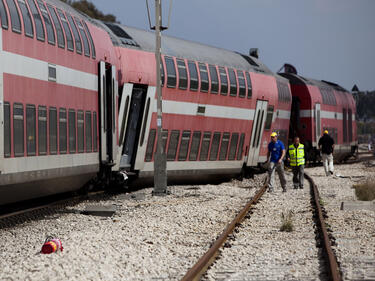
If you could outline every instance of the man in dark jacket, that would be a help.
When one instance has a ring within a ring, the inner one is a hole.
[[[334,170],[333,163],[333,162],[334,140],[330,137],[327,130],[325,130],[323,135],[319,140],[318,146],[321,151],[323,164],[326,175],[326,176],[333,175]]]

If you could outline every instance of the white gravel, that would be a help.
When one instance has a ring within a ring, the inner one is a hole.
[[[83,210],[87,204],[115,204],[119,210],[112,218],[97,217],[65,212],[48,217],[42,220],[25,223],[13,228],[0,230],[0,280],[161,280],[157,278],[168,280],[179,280],[208,248],[210,244],[254,193],[256,189],[247,187],[259,186],[265,176],[261,175],[254,180],[234,181],[217,185],[202,185],[193,190],[191,186],[172,187],[172,195],[165,197],[151,197],[151,189],[146,189],[135,192],[136,198],[118,196],[112,200],[99,202],[86,202],[74,207],[73,210]],[[48,255],[38,254],[47,235],[54,235],[62,240],[64,251]]]
[[[105,204],[115,204],[119,209],[111,219],[66,212],[47,217],[42,220],[25,223],[16,227],[0,230],[0,280],[179,280],[209,247],[211,243],[223,230],[226,225],[255,192],[254,186],[259,186],[265,176],[257,176],[255,180],[235,181],[218,185],[186,186],[171,187],[172,195],[165,197],[151,197],[151,188],[132,193],[136,198],[118,196],[110,200],[99,202],[86,202],[74,207],[73,210],[83,210],[86,205]],[[251,217],[230,242],[231,248],[225,248],[223,257],[219,259],[206,278],[212,280],[323,280],[319,266],[318,251],[315,245],[309,190],[307,181],[304,190],[292,190],[291,175],[288,175],[289,191],[282,194],[279,186],[274,194],[268,194],[255,208]],[[350,178],[325,177],[322,166],[306,170],[314,179],[319,188],[328,216],[328,223],[337,242],[335,249],[344,274],[344,280],[375,280],[375,216],[373,211],[340,211],[341,202],[355,200],[352,184],[371,176],[375,180],[375,168],[366,168],[361,164],[336,166],[334,172]],[[49,255],[38,254],[47,235],[54,235],[62,240],[65,251]],[[280,232],[281,212],[293,211],[294,232]],[[225,255],[236,250],[234,260]]]
[[[318,251],[316,244],[310,199],[310,189],[307,180],[303,190],[292,190],[292,178],[291,173],[287,173],[288,189],[287,193],[282,193],[279,181],[275,193],[266,193],[262,200],[256,205],[250,217],[244,221],[234,239],[230,243],[231,247],[224,248],[218,260],[210,269],[205,277],[206,280],[325,280],[321,274]],[[282,224],[281,213],[288,214],[291,210],[294,232],[281,232],[280,228]]]
[[[341,210],[341,203],[349,201],[357,201],[353,187],[354,184],[369,181],[375,182],[375,167],[369,168],[362,163],[358,163],[351,165],[335,165],[335,176],[328,177],[324,176],[323,167],[318,167],[308,170],[318,187],[328,216],[328,224],[332,230],[332,234],[336,239],[337,244],[334,248],[338,257],[338,261],[341,265],[344,280],[375,280],[375,212],[367,210]]]

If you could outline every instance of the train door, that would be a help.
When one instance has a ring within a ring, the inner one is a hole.
[[[251,138],[247,163],[247,166],[256,166],[259,160],[259,153],[261,144],[261,140],[263,135],[264,128],[266,117],[268,101],[266,101],[258,100],[257,103],[255,112],[254,117],[252,129]]]
[[[315,103],[315,123],[316,141],[316,147],[318,144],[318,142],[321,135],[321,106],[318,102],[316,105]]]
[[[114,163],[115,157],[117,150],[117,146],[116,113],[117,107],[118,85],[116,78],[116,67],[105,62],[101,61],[99,64],[99,95],[100,117],[100,160],[101,164],[112,166]]]
[[[131,96],[129,110],[126,127],[124,143],[122,150],[122,154],[120,168],[129,168],[134,167],[135,160],[137,152],[142,122],[144,114],[144,109],[147,92],[147,88],[143,86],[134,85]]]

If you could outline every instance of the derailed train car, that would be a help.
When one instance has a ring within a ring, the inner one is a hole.
[[[326,129],[335,142],[334,157],[336,161],[342,161],[355,154],[358,146],[356,123],[355,121],[356,107],[355,101],[352,95],[342,87],[332,82],[312,79],[300,76],[295,70],[279,74],[289,80],[293,99],[292,104],[290,124],[290,141],[294,136],[298,135],[307,148],[310,161],[316,161],[320,160],[320,154],[318,148],[318,141]]]
[[[107,184],[122,180],[125,173],[136,178],[151,178],[153,174],[153,162],[156,145],[156,102],[154,40],[152,33],[116,24],[106,24],[89,18],[57,0],[28,0],[24,1],[0,0],[1,31],[0,38],[0,205],[32,198],[79,189],[86,183],[94,179]],[[265,161],[270,132],[277,129],[283,137],[288,135],[290,111],[292,100],[288,80],[271,72],[267,67],[254,57],[171,37],[163,37],[162,55],[163,85],[163,142],[168,162],[167,166],[169,178],[198,177],[239,174],[243,170]]]

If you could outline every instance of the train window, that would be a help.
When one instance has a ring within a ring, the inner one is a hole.
[[[95,153],[97,150],[97,137],[98,139],[97,134],[97,116],[96,112],[93,112],[93,145]]]
[[[223,67],[219,67],[220,78],[221,86],[221,95],[227,95],[228,93],[228,80],[226,71]]]
[[[239,87],[239,97],[243,97],[242,98],[246,96],[246,92],[245,79],[243,72],[244,71],[241,71],[237,70],[238,81]]]
[[[347,113],[346,109],[343,109],[343,142],[346,142],[347,140]]]
[[[67,151],[67,113],[65,108],[60,108],[59,111],[59,153],[61,154],[65,154]]]
[[[247,89],[247,98],[251,98],[252,96],[252,84],[250,75],[247,71],[246,73]]]
[[[209,65],[209,69],[211,80],[211,93],[216,94],[218,93],[218,76],[217,71],[215,66],[211,65]]]
[[[12,30],[17,33],[21,33],[21,25],[20,16],[14,0],[6,0],[8,7],[10,15],[12,27]]]
[[[279,101],[284,102],[289,102],[291,101],[291,97],[289,89],[288,84],[278,81],[277,80],[278,96]]]
[[[86,152],[91,152],[92,150],[92,118],[91,113],[90,111],[86,111],[85,116],[85,128],[86,146]]]
[[[333,91],[331,90],[333,89],[325,88],[320,88],[320,90],[322,97],[323,103],[328,105],[332,105],[336,106],[337,105],[335,96]]]
[[[235,73],[233,69],[228,68],[229,77],[230,81],[230,95],[233,96],[237,96],[237,84],[236,77]]]
[[[16,157],[20,156],[24,156],[24,121],[23,106],[22,104],[14,103],[13,106],[13,139],[14,153]]]
[[[84,52],[85,56],[90,57],[90,49],[87,36],[85,32],[81,22],[78,18],[74,18],[79,30],[81,37],[83,41],[84,48]]]
[[[50,108],[49,109],[49,148],[50,154],[56,154],[57,152],[57,112],[56,108],[52,107]]]
[[[187,89],[187,73],[185,61],[181,59],[176,59],[178,68],[179,78],[179,89]]]
[[[274,106],[270,106],[272,105],[268,106],[267,110],[267,114],[265,124],[265,130],[270,130],[271,128],[273,116]]]
[[[143,120],[143,125],[140,141],[140,146],[143,146],[145,134],[146,129],[147,125],[148,118],[149,114],[150,104],[150,98],[148,98],[147,101],[145,111],[145,115],[143,119],[144,121]]]
[[[179,141],[180,131],[176,130],[172,130],[169,142],[167,154],[167,161],[174,161],[176,157],[177,148]]]
[[[34,1],[35,0],[27,0],[27,2],[31,11],[32,16],[33,15],[36,31],[36,36],[38,40],[43,41],[45,40],[45,35],[44,28],[42,22],[41,16],[38,10]]]
[[[165,81],[165,74],[163,62],[161,61],[160,65],[162,66],[160,67],[161,73],[161,85],[163,88]]]
[[[8,18],[7,14],[3,0],[0,0],[0,15],[1,25],[3,29],[8,29]]]
[[[352,142],[352,133],[353,135],[352,126],[352,119],[353,121],[352,114],[352,110],[350,109],[348,109],[348,130],[349,142]]]
[[[80,109],[77,113],[77,138],[78,148],[78,152],[84,152],[84,112],[81,110]]]
[[[235,159],[237,148],[238,141],[239,135],[238,133],[232,133],[232,135],[230,143],[229,151],[228,160],[235,160]]]
[[[197,159],[198,154],[200,145],[201,137],[201,132],[197,131],[196,130],[193,134],[191,146],[190,150],[189,159],[191,161],[196,161]]]
[[[5,102],[4,105],[4,156],[6,157],[10,157],[11,155],[11,138],[10,111],[10,106],[9,102]]]
[[[198,74],[195,62],[191,61],[188,61],[189,72],[190,76],[190,90],[193,91],[197,91],[198,89]]]
[[[219,146],[220,145],[221,133],[219,132],[215,132],[213,136],[212,143],[211,147],[209,160],[214,161],[216,161],[218,156]]]
[[[45,106],[39,106],[38,109],[38,147],[39,155],[46,155],[47,153],[47,110]]]
[[[53,7],[49,5],[47,5],[49,11],[52,17],[54,24],[57,36],[58,46],[61,48],[65,48],[65,40],[63,32],[62,27],[55,11]]]
[[[71,15],[67,13],[66,13],[71,29],[72,29],[75,42],[76,51],[78,54],[82,54],[82,44],[81,39],[74,21]]]
[[[225,132],[222,139],[221,144],[219,155],[219,160],[226,160],[227,156],[228,148],[230,133],[226,132]]]
[[[93,58],[95,59],[96,58],[96,54],[95,47],[91,34],[86,23],[83,20],[83,25],[88,36],[90,42],[92,57]]]
[[[154,148],[155,141],[156,135],[156,131],[155,129],[151,129],[149,134],[146,151],[145,160],[146,162],[150,162],[152,160]]]
[[[55,33],[53,29],[52,24],[51,18],[47,11],[46,7],[42,1],[38,0],[37,1],[40,11],[42,14],[42,18],[46,27],[48,43],[54,45],[55,45]]]
[[[37,2],[40,10],[42,14],[43,19],[46,27],[48,42],[50,44],[55,45],[55,35],[50,16],[48,13],[44,4],[42,1],[38,0]]]
[[[167,72],[167,87],[171,88],[175,88],[176,86],[176,73],[175,64],[173,58],[169,57],[165,57],[165,61]]]
[[[201,80],[200,88],[201,92],[208,92],[209,86],[208,75],[207,66],[203,63],[198,63],[199,70],[200,74],[200,82]]]
[[[70,109],[68,114],[69,120],[69,153],[75,153],[76,151],[76,114],[74,109]]]
[[[241,160],[243,155],[243,147],[244,143],[245,135],[246,134],[242,133],[240,139],[237,155],[237,160]]]
[[[187,157],[188,150],[190,141],[191,132],[189,131],[183,131],[180,145],[178,159],[180,161],[186,161]]]
[[[33,37],[34,33],[33,26],[30,13],[28,9],[24,0],[18,0],[19,7],[21,11],[23,19],[25,32],[25,35],[29,37]]]
[[[34,105],[26,105],[26,142],[27,154],[28,156],[32,156],[36,155],[36,110]]]
[[[72,34],[70,30],[68,22],[64,14],[61,10],[57,9],[57,12],[59,16],[61,22],[64,30],[65,32],[67,43],[67,49],[70,51],[74,51],[74,46],[73,41]]]
[[[201,160],[199,161],[206,161],[208,156],[209,149],[211,140],[211,132],[204,132],[201,149],[200,155],[199,159]]]

